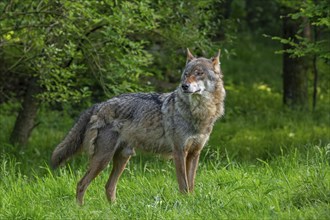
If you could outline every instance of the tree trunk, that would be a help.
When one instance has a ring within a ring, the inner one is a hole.
[[[308,109],[308,77],[307,72],[308,66],[306,58],[300,57],[291,58],[289,53],[283,53],[283,87],[284,91],[283,96],[283,101],[285,105],[291,108],[298,109]],[[285,16],[283,23],[283,38],[288,39],[292,39],[298,42],[295,36],[296,36],[299,31],[299,26],[303,23],[298,20],[293,20],[289,17]],[[283,50],[293,49],[293,47],[287,44],[283,44]]]
[[[36,79],[31,79],[28,86],[23,102],[22,107],[16,119],[15,125],[10,137],[10,141],[12,144],[16,144],[22,147],[24,147],[27,145],[28,139],[31,133],[31,132],[35,126],[35,118],[36,118],[39,107],[39,102],[35,97],[39,90],[39,88],[37,84]]]
[[[314,111],[316,107],[317,97],[317,93],[318,77],[317,59],[316,53],[313,57],[312,65],[313,67],[313,78],[314,76],[313,83],[313,111]],[[318,41],[318,32],[317,27],[314,27],[314,43]]]

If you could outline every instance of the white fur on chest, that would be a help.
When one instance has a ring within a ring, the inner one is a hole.
[[[217,107],[213,101],[213,97],[209,92],[205,92],[205,91],[201,94],[194,94],[189,96],[189,99],[190,109],[193,116],[200,119],[207,118],[214,116],[216,112],[216,107]]]

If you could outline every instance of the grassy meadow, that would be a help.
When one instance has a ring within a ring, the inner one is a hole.
[[[13,112],[19,108],[16,103],[1,105],[0,126],[0,219],[190,219],[330,219],[330,102],[328,82],[330,76],[324,74],[320,76],[320,83],[318,105],[314,111],[297,112],[282,107],[281,85],[281,55],[275,55],[273,50],[280,49],[279,45],[264,39],[253,41],[247,36],[234,46],[236,57],[223,54],[222,63],[227,93],[225,117],[217,122],[211,137],[202,153],[197,175],[195,192],[190,195],[183,195],[179,193],[172,161],[139,154],[131,159],[118,184],[116,204],[109,204],[106,199],[104,187],[111,169],[111,165],[92,182],[85,195],[85,206],[79,207],[75,202],[75,190],[77,182],[84,174],[87,164],[87,157],[76,157],[64,168],[54,171],[49,168],[48,163],[52,151],[70,128],[74,122],[67,112],[50,111],[43,107],[40,112],[38,119],[40,123],[33,132],[28,147],[19,151],[7,141],[16,116]]]

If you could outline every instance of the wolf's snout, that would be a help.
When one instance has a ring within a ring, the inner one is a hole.
[[[183,86],[181,86],[184,91],[188,90],[189,86],[189,84],[185,83],[183,84],[181,85]]]

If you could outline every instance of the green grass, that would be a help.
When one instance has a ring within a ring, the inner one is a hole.
[[[93,181],[86,193],[84,207],[79,207],[75,202],[75,190],[77,182],[84,174],[87,164],[87,157],[77,157],[70,161],[67,166],[54,172],[49,169],[48,162],[52,151],[75,121],[65,112],[50,111],[45,105],[41,110],[38,119],[40,124],[33,132],[27,148],[19,150],[7,141],[15,119],[14,113],[18,108],[16,103],[0,105],[0,153],[0,219],[181,219],[329,219],[330,203],[330,106],[329,87],[325,86],[327,77],[325,73],[320,72],[321,91],[316,111],[297,112],[286,109],[282,106],[281,93],[281,57],[272,52],[280,46],[259,40],[257,44],[247,36],[236,45],[237,57],[223,58],[222,62],[227,92],[226,109],[226,116],[216,123],[210,140],[202,153],[197,175],[195,192],[190,195],[179,194],[174,169],[173,162],[139,154],[130,161],[118,185],[116,204],[109,204],[106,199],[104,187],[111,169],[111,165]]]
[[[196,191],[191,195],[185,196],[180,194],[177,189],[172,163],[164,161],[159,161],[156,166],[146,160],[143,167],[135,161],[130,163],[119,182],[118,191],[118,201],[114,204],[110,204],[105,200],[104,185],[108,177],[109,169],[102,173],[91,185],[87,192],[85,199],[85,204],[82,208],[75,204],[75,187],[78,180],[83,174],[80,169],[73,171],[67,167],[54,175],[47,166],[39,167],[47,172],[43,176],[31,171],[30,175],[21,173],[19,163],[13,160],[3,158],[1,166],[0,209],[0,219],[56,219],[60,218],[103,219],[191,219],[258,219],[262,218],[281,219],[290,218],[327,219],[330,207],[330,146],[324,147],[313,146],[306,150],[304,154],[298,151],[294,151],[267,162],[259,159],[256,163],[239,163],[230,161],[212,160],[202,160],[197,178]]]

